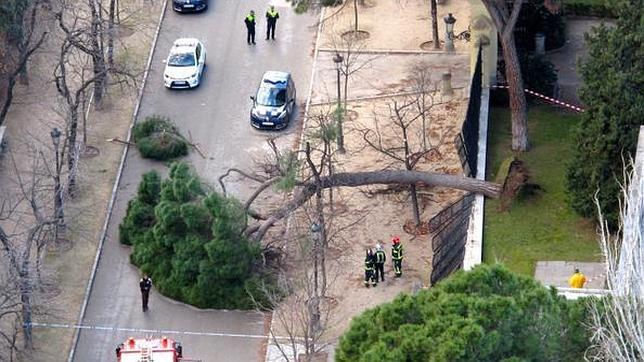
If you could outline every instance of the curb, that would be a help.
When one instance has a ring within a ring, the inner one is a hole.
[[[86,289],[77,324],[81,325],[85,314],[89,297],[92,289],[97,267],[99,262],[108,227],[111,217],[119,184],[124,167],[125,161],[129,148],[129,144],[126,144],[123,150],[109,202],[108,202],[106,215],[98,247]],[[144,90],[161,27],[166,12],[168,0],[164,0],[155,33],[150,50],[141,85],[133,113],[131,122],[126,139],[129,142],[131,138],[132,129],[138,115]],[[67,361],[71,362],[73,361],[79,337],[80,330],[76,329],[72,341],[70,350]]]
[[[414,95],[419,94],[419,92],[415,91],[410,91],[406,92],[400,92],[387,94],[383,94],[370,96],[359,97],[348,99],[347,98],[347,102],[356,102],[373,100]],[[321,106],[326,105],[333,104],[337,102],[336,100],[329,100],[325,101],[313,102],[312,101],[311,106]],[[453,87],[452,90],[466,90],[469,87],[463,86],[461,87]],[[440,99],[439,101],[434,103],[434,105],[443,104],[447,102]],[[448,100],[458,99],[460,97],[452,97]]]
[[[351,50],[352,53],[363,54],[371,54],[394,55],[415,55],[436,54],[448,56],[455,55],[467,55],[470,53],[466,51],[461,51],[447,52],[443,50],[438,51],[434,50],[416,50],[394,49],[362,49],[358,50]],[[339,53],[345,53],[349,50],[345,49],[323,48],[319,48],[319,52]]]

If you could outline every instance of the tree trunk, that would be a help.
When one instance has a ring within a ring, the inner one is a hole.
[[[114,28],[115,22],[116,0],[110,0],[109,6],[108,23],[108,32],[107,49],[108,65],[113,68],[114,61],[113,63],[114,50],[115,26]]]
[[[506,79],[508,83],[508,89],[510,101],[512,130],[512,149],[515,151],[526,152],[529,148],[527,121],[527,104],[524,90],[524,86],[517,52],[512,31],[510,35],[501,37],[502,47],[505,64]]]
[[[410,191],[412,204],[412,208],[415,226],[419,226],[420,224],[420,216],[418,199],[417,194],[416,185],[411,183],[410,187]]]
[[[78,157],[76,143],[77,145],[78,119],[78,105],[71,107],[70,112],[70,116],[69,131],[67,139],[67,145],[68,149],[67,153],[68,159],[68,182],[67,186],[69,194],[73,196],[73,192],[75,184],[75,178],[76,174],[75,170]]]
[[[94,83],[94,101],[97,106],[101,105],[103,98],[103,94],[106,82],[106,67],[104,54],[100,39],[101,35],[101,22],[100,15],[96,7],[95,0],[89,0],[89,4],[92,18],[90,37],[93,65],[94,76],[96,79]]]
[[[28,272],[22,271],[20,273],[19,280],[20,286],[21,308],[24,338],[24,347],[27,349],[33,349],[32,330],[32,321],[31,298],[31,287],[29,281],[29,277]]]
[[[440,45],[438,31],[437,5],[436,0],[430,0],[431,14],[431,20],[432,32],[434,49],[440,49]]]
[[[354,23],[355,21],[354,27],[354,31],[356,32],[355,36],[357,37],[358,27],[358,5],[357,0],[354,0]]]

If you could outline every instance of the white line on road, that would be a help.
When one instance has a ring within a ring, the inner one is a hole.
[[[219,337],[249,338],[254,339],[268,339],[269,335],[247,334],[235,333],[213,332],[184,331],[174,330],[152,329],[139,328],[121,327],[116,327],[93,325],[65,324],[66,323],[41,323],[35,322],[30,324],[32,327],[41,328],[67,329],[84,330],[106,331],[119,332],[129,332],[143,334],[174,335],[187,335],[196,336]],[[279,336],[274,337],[281,340],[289,340],[291,337]]]

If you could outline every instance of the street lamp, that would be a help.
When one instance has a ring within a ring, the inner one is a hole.
[[[54,147],[55,155],[55,174],[53,175],[54,179],[54,209],[56,221],[55,228],[54,242],[58,242],[61,234],[65,230],[63,203],[63,191],[61,185],[60,179],[62,168],[61,158],[59,151],[60,141],[62,133],[56,126],[50,133]]]
[[[455,50],[453,39],[454,37],[454,25],[456,21],[457,21],[455,17],[453,17],[452,13],[449,13],[448,16],[444,17],[444,20],[446,28],[446,32],[445,49],[447,52],[451,52]]]
[[[336,53],[333,58],[333,61],[335,64],[337,76],[337,100],[336,119],[338,131],[337,140],[338,150],[341,154],[345,152],[342,126],[342,121],[344,110],[342,109],[341,98],[341,65],[344,60],[343,56],[339,53]]]

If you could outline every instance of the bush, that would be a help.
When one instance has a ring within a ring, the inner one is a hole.
[[[563,8],[566,15],[577,16],[584,16],[603,17],[616,18],[617,16],[615,5],[610,2],[605,2],[591,1],[585,0],[587,1],[566,1]]]
[[[619,2],[619,16],[614,27],[602,25],[595,28],[587,38],[589,52],[585,62],[579,68],[584,83],[580,89],[580,97],[586,108],[575,136],[575,148],[573,152],[573,159],[568,168],[567,183],[572,208],[585,217],[598,216],[594,198],[596,196],[605,218],[611,228],[616,229],[618,225],[622,195],[620,184],[624,183],[624,161],[634,156],[637,144],[638,131],[644,119],[644,76],[644,57],[642,53],[642,38],[644,34],[644,27],[642,22],[641,1],[632,1]]]
[[[528,53],[524,51],[519,51],[519,60],[525,88],[549,96],[554,96],[554,91],[558,80],[557,71],[552,63],[543,57]],[[498,89],[491,92],[491,104],[498,106],[507,106],[509,103],[509,97],[507,89]],[[503,58],[500,56],[498,67],[501,76],[505,78],[505,64]],[[528,96],[528,102],[536,99]]]
[[[519,18],[515,27],[515,40],[517,48],[532,51],[535,49],[535,35],[542,32],[545,36],[545,46],[546,50],[550,50],[559,48],[565,44],[566,38],[566,27],[564,19],[560,13],[551,13],[544,5],[542,0],[533,0],[525,2],[521,10]]]
[[[336,361],[384,361],[583,361],[584,352],[589,345],[589,334],[583,326],[587,313],[584,301],[569,301],[557,295],[555,291],[544,287],[534,279],[517,275],[500,266],[479,265],[470,272],[460,272],[429,290],[423,290],[414,295],[401,294],[393,302],[380,305],[354,318],[349,329],[341,338],[336,351]]]
[[[153,278],[158,289],[163,295],[203,308],[249,309],[255,307],[250,295],[264,305],[269,305],[259,290],[259,284],[270,284],[270,278],[261,266],[261,252],[260,245],[241,236],[246,223],[246,215],[239,202],[206,190],[197,175],[184,163],[175,163],[171,166],[169,178],[162,182],[153,206],[152,221],[136,224],[138,220],[148,217],[151,204],[144,202],[146,190],[152,190],[150,176],[145,176],[139,187],[140,192],[131,204],[121,226],[122,232],[134,247],[130,261]]]
[[[187,155],[188,153],[188,144],[185,139],[179,132],[175,125],[169,119],[158,116],[152,116],[147,118],[143,121],[138,123],[134,126],[132,135],[138,149],[143,157],[158,160],[167,160]]]

